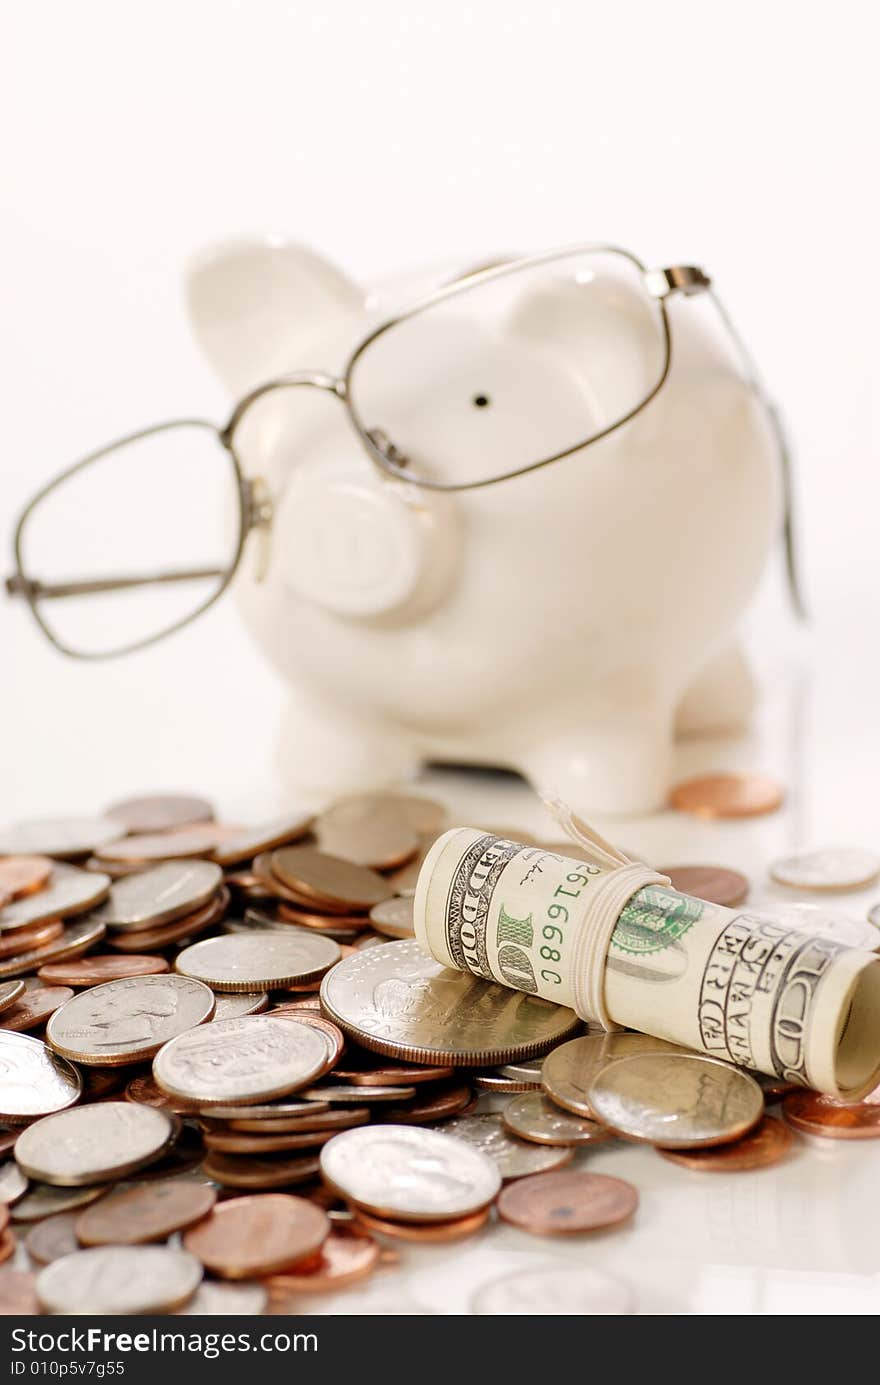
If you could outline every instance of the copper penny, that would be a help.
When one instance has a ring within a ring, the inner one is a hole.
[[[66,926],[61,934],[49,943],[15,954],[0,961],[0,978],[27,975],[46,962],[81,956],[92,946],[103,939],[106,931],[105,925],[87,919]]]
[[[164,1240],[172,1233],[192,1225],[210,1212],[216,1201],[216,1192],[208,1185],[184,1180],[166,1179],[115,1190],[80,1213],[76,1225],[76,1237],[82,1245],[131,1245]]]
[[[334,1068],[334,1078],[356,1086],[416,1086],[424,1082],[440,1081],[452,1078],[456,1069],[450,1066],[419,1066],[389,1063],[378,1066],[364,1067],[351,1065],[347,1062]]]
[[[340,1130],[366,1123],[370,1117],[369,1107],[340,1108],[333,1110],[326,1108],[313,1114],[309,1112],[312,1106],[320,1107],[322,1103],[303,1103],[307,1114],[296,1114],[285,1117],[262,1119],[239,1117],[228,1121],[228,1128],[232,1130],[270,1134],[316,1130]]]
[[[288,1267],[280,1274],[270,1276],[266,1282],[270,1291],[275,1293],[326,1292],[343,1288],[368,1276],[380,1261],[380,1248],[372,1238],[354,1224],[337,1224],[332,1226],[328,1236],[314,1256]]]
[[[22,855],[6,857],[0,861],[0,893],[10,899],[21,897],[40,889],[48,880],[53,867],[52,859],[43,856]]]
[[[18,954],[26,950],[38,948],[60,937],[64,931],[64,924],[62,920],[56,919],[16,929],[7,934],[0,934],[0,959]]]
[[[638,1193],[632,1185],[620,1179],[601,1175],[576,1172],[560,1172],[535,1175],[507,1184],[499,1195],[497,1205],[501,1218],[535,1235],[584,1232],[616,1225],[630,1218],[638,1205]]]
[[[358,865],[380,870],[397,869],[415,856],[419,848],[419,836],[394,801],[366,795],[338,801],[318,816],[314,827],[320,851]]]
[[[0,1159],[8,1153],[14,1145],[20,1130],[17,1128],[0,1132]],[[2,1188],[0,1188],[0,1202],[2,1202]]]
[[[405,1106],[391,1108],[382,1114],[384,1118],[392,1122],[404,1124],[426,1124],[463,1113],[470,1104],[473,1094],[470,1085],[465,1082],[446,1086],[436,1092],[423,1090]]]
[[[777,1119],[765,1116],[748,1134],[735,1143],[698,1150],[680,1151],[658,1148],[658,1153],[668,1160],[693,1170],[725,1173],[757,1169],[773,1165],[787,1155],[794,1141],[793,1131]]]
[[[118,951],[128,953],[139,953],[193,937],[219,921],[224,915],[229,905],[230,897],[228,889],[224,886],[209,902],[192,913],[166,924],[147,929],[114,934],[108,941]]]
[[[210,803],[199,797],[172,793],[168,794],[141,796],[118,801],[105,810],[105,815],[119,823],[125,832],[135,834],[160,833],[197,823],[212,821],[215,814]]]
[[[194,1114],[200,1109],[199,1104],[173,1096],[160,1089],[150,1073],[134,1077],[126,1086],[125,1098],[137,1104],[146,1105],[180,1115]]]
[[[93,954],[80,961],[51,963],[39,968],[37,975],[42,982],[77,988],[95,986],[107,981],[169,972],[169,964],[163,957],[152,955],[117,956],[110,954]]]
[[[32,989],[25,992],[15,1005],[0,1016],[0,1028],[21,1032],[37,1027],[45,1021],[53,1012],[73,997],[73,990],[66,986],[52,986]]]
[[[40,1314],[41,1309],[35,1293],[36,1274],[19,1271],[7,1267],[0,1270],[0,1315],[20,1316]]]
[[[210,1271],[222,1278],[244,1279],[272,1274],[318,1251],[329,1234],[330,1224],[325,1213],[306,1199],[284,1194],[269,1194],[262,1196],[246,1196],[221,1203],[198,1225],[188,1229],[183,1236],[184,1247]]]
[[[797,1129],[810,1134],[836,1139],[880,1139],[880,1088],[876,1088],[865,1100],[855,1103],[843,1103],[810,1090],[798,1089],[784,1097],[782,1106],[784,1118]]]
[[[317,931],[330,933],[335,936],[342,932],[356,936],[362,931],[370,927],[370,915],[360,914],[321,914],[280,901],[277,906],[277,923],[291,923],[310,928]]]
[[[310,847],[293,846],[272,852],[271,865],[273,873],[292,890],[319,905],[334,911],[363,912],[390,896],[392,890],[387,880],[369,867],[361,866]]]
[[[131,1077],[132,1067],[121,1065],[114,1068],[85,1068],[82,1073],[84,1083],[83,1100],[86,1103],[103,1100],[119,1091]]]
[[[17,1244],[17,1239],[14,1232],[11,1228],[8,1228],[0,1234],[0,1264],[12,1258],[15,1252]]]
[[[315,993],[310,995],[305,995],[294,1000],[284,1002],[271,1007],[270,1013],[290,1015],[298,1013],[309,1012],[315,1014],[320,1014],[321,1010],[319,995]]]
[[[307,1149],[317,1149],[335,1135],[336,1131],[327,1129],[273,1134],[247,1133],[232,1131],[209,1130],[204,1133],[204,1143],[208,1150],[237,1155],[252,1154],[261,1155]],[[352,1124],[366,1124],[370,1118],[368,1114]]]
[[[669,876],[673,889],[680,893],[730,908],[737,906],[745,900],[749,890],[749,879],[740,872],[720,866],[685,866],[659,867],[661,874]]]
[[[127,836],[101,847],[97,854],[101,860],[126,864],[149,863],[160,861],[186,859],[210,856],[218,843],[218,834],[213,825],[204,824],[161,833],[148,833]]]
[[[309,1155],[293,1158],[283,1156],[245,1157],[210,1152],[201,1166],[204,1174],[224,1186],[247,1189],[283,1188],[309,1180],[319,1172],[320,1167],[319,1158]]]
[[[63,1212],[47,1218],[37,1223],[28,1231],[24,1241],[25,1247],[32,1260],[42,1265],[50,1263],[81,1248],[74,1230],[78,1215],[76,1212]]]
[[[421,1243],[445,1243],[461,1240],[477,1233],[484,1227],[490,1217],[491,1207],[486,1207],[476,1212],[460,1218],[437,1223],[410,1223],[398,1222],[376,1216],[362,1209],[356,1210],[356,1220],[369,1230],[388,1237]]]
[[[785,797],[783,787],[774,779],[761,773],[714,773],[686,780],[675,786],[670,793],[670,807],[703,818],[733,818],[757,816],[777,811]]]

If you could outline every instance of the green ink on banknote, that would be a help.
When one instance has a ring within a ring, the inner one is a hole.
[[[629,900],[618,919],[611,940],[611,947],[630,954],[642,954],[660,951],[672,945],[685,934],[702,915],[703,901],[670,891],[660,886],[646,886]]]

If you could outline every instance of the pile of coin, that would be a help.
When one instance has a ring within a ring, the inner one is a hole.
[[[590,1032],[569,1009],[443,968],[420,952],[412,936],[412,896],[420,860],[446,820],[442,805],[401,793],[349,798],[316,817],[296,813],[252,828],[218,823],[203,799],[174,795],[118,802],[97,818],[31,823],[0,833],[0,1257],[0,1298],[9,1312],[248,1313],[308,1311],[309,1295],[344,1289],[383,1269],[409,1241],[427,1245],[462,1240],[498,1222],[536,1236],[584,1234],[630,1223],[639,1199],[629,1182],[584,1168],[594,1148],[613,1149],[617,1139],[652,1143],[663,1157],[693,1170],[728,1172],[765,1167],[788,1154],[798,1131],[842,1138],[880,1137],[880,1100],[844,1105],[638,1034]],[[535,1300],[566,1305],[561,1311],[629,1312],[633,1298],[617,1280],[583,1267],[570,1275],[562,1294],[550,1270],[505,1277],[479,1289],[473,1312],[553,1311]],[[681,867],[702,894],[728,904],[743,897],[749,881],[725,868]],[[867,862],[835,858],[840,869],[865,878]],[[765,1112],[766,1104],[782,1099],[783,1121]]]

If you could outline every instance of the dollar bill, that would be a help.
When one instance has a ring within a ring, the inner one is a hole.
[[[646,885],[630,898],[617,918],[604,966],[605,1005],[614,1022],[752,1069],[855,1101],[880,1082],[880,958],[766,913],[726,909],[658,885]],[[424,950],[442,963],[576,1009],[575,957],[600,886],[617,864],[602,851],[592,860],[566,856],[462,827],[439,837],[422,867],[415,902],[415,932]]]

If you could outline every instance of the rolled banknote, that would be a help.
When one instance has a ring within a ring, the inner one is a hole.
[[[679,893],[580,825],[571,857],[469,828],[451,829],[436,841],[421,867],[414,904],[415,932],[421,947],[440,963],[573,1008],[582,1017],[629,1028],[847,1100],[858,1100],[880,1083],[880,957],[768,913],[729,909]]]

